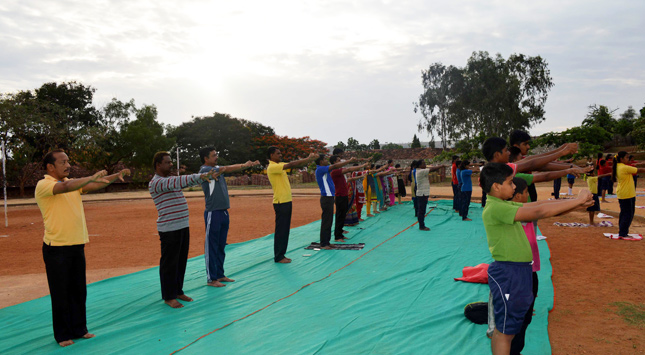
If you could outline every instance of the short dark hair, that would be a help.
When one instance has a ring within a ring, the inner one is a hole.
[[[274,146],[270,146],[267,150],[267,155],[270,160],[272,154],[275,153],[276,150],[279,150],[279,148]]]
[[[515,185],[515,189],[512,199],[515,195],[523,193],[524,191],[528,189],[528,185],[526,181],[522,178],[514,177],[513,180],[513,184]]]
[[[160,151],[154,154],[152,165],[153,166],[153,170],[156,170],[156,166],[162,162],[164,157],[166,156],[170,156],[170,153],[166,151]]]
[[[336,155],[332,155],[329,159],[330,164],[335,164],[339,159],[340,161],[340,156]]]
[[[400,164],[396,164],[395,167],[395,168],[399,168],[402,166]]]
[[[389,164],[393,163],[393,161],[394,160],[390,159],[386,162]]]
[[[508,149],[510,153],[509,160],[509,162],[513,162],[519,159],[521,152],[520,148],[519,148],[515,146],[510,146]]]
[[[508,177],[513,175],[513,169],[506,164],[500,163],[487,163],[482,170],[480,176],[480,184],[484,192],[489,193],[494,183],[502,184]]]
[[[54,149],[46,154],[43,159],[43,167],[46,171],[47,169],[47,165],[50,164],[54,165],[56,160],[54,156],[55,153],[64,153],[66,152],[62,149]]]
[[[503,138],[497,137],[492,137],[487,139],[484,143],[482,147],[482,152],[486,160],[489,162],[494,158],[495,153],[501,153],[505,147],[506,148],[508,144]]]
[[[322,160],[324,160],[326,156],[323,154],[319,154],[318,158],[315,161],[316,165],[320,165],[320,162],[321,164]]]
[[[455,162],[457,169],[461,170],[460,167],[462,161],[460,160],[458,160]]]
[[[603,153],[598,153],[597,156],[598,160],[599,159],[603,157]]]
[[[339,155],[344,153],[344,150],[341,148],[337,147],[333,149],[332,155]]]
[[[213,147],[212,147],[208,146],[210,147],[205,147],[201,149],[200,149],[199,153],[200,159],[202,164],[205,163],[205,158],[207,158],[210,154],[211,151],[215,151],[217,150]]]
[[[459,167],[460,170],[463,170],[467,169],[468,165],[470,165],[470,161],[466,160],[464,160],[460,162]]]
[[[454,162],[458,160],[459,158],[459,156],[457,155],[453,155],[452,158],[452,162]]]
[[[602,159],[599,161],[599,165],[601,166],[605,166],[606,162],[606,160]]]
[[[510,135],[509,139],[509,143],[512,147],[513,145],[518,144],[529,141],[531,140],[531,136],[526,132],[522,130],[514,130]]]

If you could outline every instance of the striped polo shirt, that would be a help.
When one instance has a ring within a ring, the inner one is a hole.
[[[157,228],[159,232],[168,232],[178,230],[189,227],[189,213],[187,203],[182,191],[182,189],[190,186],[197,185],[201,182],[200,174],[162,177],[156,174],[149,183],[149,190],[158,213]]]

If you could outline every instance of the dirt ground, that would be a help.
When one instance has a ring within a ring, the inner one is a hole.
[[[616,227],[600,227],[578,228],[553,226],[554,222],[588,222],[588,213],[581,211],[558,217],[541,220],[538,225],[547,239],[552,254],[553,278],[556,294],[555,307],[549,316],[549,335],[554,354],[645,354],[645,338],[642,327],[628,324],[617,312],[616,302],[626,302],[636,305],[645,304],[645,272],[642,265],[645,248],[644,241],[633,242],[604,238],[603,232],[618,233],[617,218],[610,219]],[[139,199],[104,201],[85,201],[85,210],[91,242],[86,245],[88,283],[153,267],[158,265],[160,254],[159,242],[155,224],[156,211],[150,198]],[[35,205],[9,207],[10,228],[0,227],[0,308],[48,295],[48,291],[41,250],[43,229],[41,214]],[[261,237],[274,232],[274,215],[270,194],[261,190],[246,194],[238,194],[231,198],[229,244]],[[303,226],[320,218],[319,198],[315,194],[315,189],[301,190],[295,197],[292,227]],[[203,201],[199,194],[190,194],[196,198],[189,198],[191,238],[190,257],[203,254],[204,235],[203,214]],[[645,234],[644,218],[636,218],[629,232]],[[432,186],[432,195],[451,196],[450,186]],[[540,200],[549,199],[551,190],[549,184],[538,185]],[[616,214],[618,207],[617,199],[601,206],[603,211]],[[645,205],[645,198],[637,198],[637,205]],[[637,215],[645,217],[645,210],[637,210]],[[576,193],[584,184],[579,182],[574,189]],[[480,195],[474,190],[473,199]]]

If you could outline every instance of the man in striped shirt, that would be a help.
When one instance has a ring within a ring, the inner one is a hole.
[[[183,293],[183,284],[189,248],[189,214],[186,200],[182,192],[183,188],[200,184],[202,180],[207,181],[219,175],[215,169],[208,173],[177,176],[170,176],[173,164],[169,152],[157,152],[153,159],[153,167],[156,173],[149,184],[149,190],[158,213],[157,226],[160,237],[161,246],[160,277],[162,296],[166,304],[173,308],[182,308],[183,306],[177,299],[189,302],[194,300]]]

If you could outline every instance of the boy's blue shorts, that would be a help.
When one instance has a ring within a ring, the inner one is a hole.
[[[575,178],[567,178],[568,183],[573,185],[575,182]]]
[[[493,300],[495,324],[498,331],[504,334],[513,335],[519,333],[521,330],[525,315],[534,299],[532,288],[532,262],[518,262],[496,261],[489,265],[488,272],[488,281]]]

